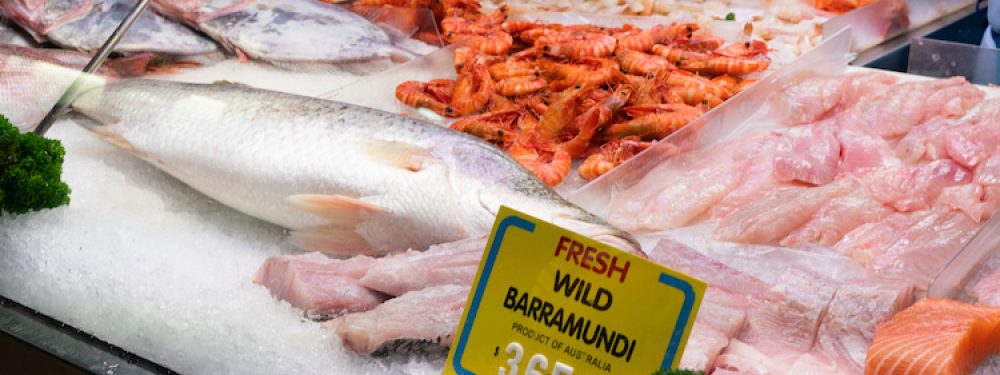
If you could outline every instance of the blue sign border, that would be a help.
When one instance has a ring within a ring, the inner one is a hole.
[[[457,373],[463,375],[476,375],[463,367],[461,361],[487,284],[500,247],[508,229],[512,227],[520,228],[530,233],[535,231],[535,224],[519,216],[511,215],[499,223],[495,236],[492,240],[490,248],[471,303],[466,319],[462,328],[462,333],[455,347],[455,352],[452,365]],[[669,343],[661,364],[661,369],[670,369],[676,355],[696,298],[693,288],[687,281],[674,277],[665,273],[661,273],[658,282],[677,289],[684,294],[684,301]]]

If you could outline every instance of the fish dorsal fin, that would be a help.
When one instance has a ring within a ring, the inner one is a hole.
[[[425,162],[433,157],[427,149],[419,146],[404,142],[369,139],[363,145],[363,150],[368,156],[382,164],[415,172],[422,170]]]
[[[251,86],[243,83],[233,81],[223,80],[217,80],[213,82],[213,85],[231,86],[238,87],[251,88]]]
[[[318,251],[330,254],[349,256],[370,253],[371,247],[366,240],[351,228],[337,225],[329,225],[306,228],[292,231],[288,238],[289,242],[298,247],[307,250]]]
[[[299,209],[324,218],[330,219],[333,224],[348,227],[353,227],[368,219],[371,215],[388,211],[385,208],[359,199],[340,195],[302,194],[287,197],[287,201]]]

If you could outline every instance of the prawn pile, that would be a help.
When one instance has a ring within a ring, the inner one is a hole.
[[[459,43],[454,55],[457,78],[402,82],[396,89],[396,97],[407,106],[427,109],[447,117],[461,117],[450,128],[475,135],[503,149],[550,186],[558,185],[569,173],[573,159],[585,158],[577,171],[585,179],[596,178],[663,138],[676,131],[753,83],[746,75],[766,70],[770,64],[766,43],[755,41],[726,44],[723,39],[702,31],[696,23],[678,23],[643,29],[628,24],[614,28],[585,25],[564,25],[509,20],[504,6],[489,14],[480,13],[477,3],[458,2],[445,7],[446,16],[441,23],[442,35],[448,43]]]

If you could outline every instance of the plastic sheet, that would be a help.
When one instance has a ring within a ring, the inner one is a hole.
[[[915,29],[941,17],[973,4],[975,0],[879,0],[869,5],[833,18],[823,24],[823,35],[825,39],[830,37],[840,30],[849,27],[854,31],[854,38],[853,51],[865,50],[908,30]]]
[[[612,198],[618,191],[632,185],[656,166],[667,161],[679,152],[689,152],[708,149],[712,146],[744,135],[750,132],[759,130],[761,123],[748,121],[764,103],[768,94],[776,91],[795,77],[812,72],[842,72],[852,57],[849,52],[851,38],[849,31],[843,31],[826,41],[820,46],[744,91],[663,140],[604,175],[568,195],[570,201],[598,215],[606,216]]]
[[[981,84],[1000,83],[1000,50],[953,42],[924,38],[916,38],[911,41],[908,73],[932,77],[964,76],[971,82]]]
[[[994,215],[984,224],[981,229],[941,271],[935,278],[928,289],[928,296],[963,300],[969,302],[975,302],[974,298],[969,294],[969,290],[984,276],[1000,268],[1000,215]]]
[[[825,40],[841,30],[850,27],[854,35],[853,50],[857,51],[869,48],[905,31],[910,28],[911,24],[908,5],[906,0],[879,0],[869,5],[839,16],[835,17],[823,24],[823,36]]]

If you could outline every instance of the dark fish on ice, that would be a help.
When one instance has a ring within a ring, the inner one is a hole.
[[[153,7],[162,14],[181,21],[204,32],[244,59],[248,57],[275,63],[330,63],[369,60],[381,57],[412,57],[411,53],[394,46],[388,34],[364,18],[343,8],[313,0],[153,0]]]
[[[135,4],[133,0],[5,0],[0,2],[0,14],[19,25],[39,42],[49,41],[61,47],[93,52],[103,44]],[[171,22],[151,11],[147,11],[140,16],[115,48],[115,52],[154,52],[167,55],[186,56],[196,56],[218,53],[218,45],[182,25]]]

